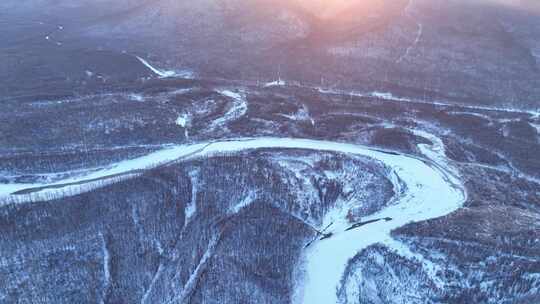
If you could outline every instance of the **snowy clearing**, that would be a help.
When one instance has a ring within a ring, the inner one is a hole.
[[[296,113],[292,114],[278,114],[281,116],[294,121],[309,121],[312,126],[315,126],[315,121],[311,116],[308,107],[304,104],[302,104],[302,108],[301,106]]]
[[[234,121],[240,118],[246,114],[248,109],[248,105],[246,97],[243,92],[235,92],[228,90],[219,90],[218,93],[232,100],[232,104],[226,113],[221,117],[215,120],[210,124],[209,129],[214,130],[220,127],[225,127],[228,122]]]
[[[189,116],[186,114],[182,114],[178,116],[175,123],[179,126],[183,127],[184,128],[186,127],[189,121]]]

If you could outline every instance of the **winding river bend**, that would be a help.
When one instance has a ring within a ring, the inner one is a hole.
[[[421,150],[427,159],[353,144],[318,140],[287,138],[242,138],[186,145],[170,146],[140,158],[120,162],[108,168],[95,171],[87,175],[68,179],[48,185],[0,185],[0,202],[4,200],[19,203],[53,197],[58,198],[67,195],[75,195],[127,178],[141,174],[145,170],[172,162],[248,150],[267,148],[289,148],[346,153],[368,157],[385,164],[391,171],[388,177],[394,184],[395,196],[387,207],[376,213],[362,219],[367,221],[383,218],[392,218],[388,221],[376,221],[353,230],[345,231],[350,225],[346,219],[348,209],[337,206],[326,214],[323,223],[323,227],[333,223],[327,231],[334,234],[331,238],[315,242],[307,248],[303,255],[302,272],[304,277],[297,279],[294,303],[338,303],[336,291],[349,260],[361,251],[371,245],[380,243],[402,255],[416,257],[407,247],[391,237],[390,232],[406,224],[444,216],[460,208],[466,199],[466,192],[458,177],[445,161],[444,154],[444,147],[439,147],[435,141],[432,146],[422,145]],[[422,261],[424,269],[437,285],[436,268],[427,261]]]

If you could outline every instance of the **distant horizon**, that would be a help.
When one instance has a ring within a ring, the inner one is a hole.
[[[0,303],[52,303],[231,304],[244,303],[309,304],[540,303],[540,19],[540,1],[533,0],[57,0],[0,0],[0,249]]]

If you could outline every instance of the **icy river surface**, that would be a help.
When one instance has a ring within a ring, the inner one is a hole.
[[[338,303],[336,292],[349,260],[369,246],[377,243],[382,244],[401,255],[421,260],[425,270],[437,285],[436,267],[413,253],[405,245],[391,238],[390,231],[406,224],[444,216],[460,208],[466,199],[466,192],[457,175],[445,161],[444,147],[439,147],[437,141],[432,140],[433,144],[420,147],[425,159],[409,155],[376,149],[360,145],[329,141],[289,138],[241,138],[186,145],[168,146],[161,150],[139,158],[123,161],[109,167],[93,171],[86,175],[74,177],[47,185],[40,184],[0,185],[0,199],[22,203],[39,199],[72,195],[88,191],[119,180],[140,174],[144,170],[175,161],[262,148],[289,148],[336,152],[365,156],[385,164],[390,169],[388,178],[393,182],[395,195],[390,204],[380,211],[361,220],[366,221],[381,218],[392,218],[387,221],[377,221],[349,231],[344,231],[351,225],[346,219],[348,209],[338,205],[326,214],[322,227],[332,224],[326,232],[334,234],[330,238],[315,242],[305,250],[300,264],[302,276],[296,280],[294,303]],[[30,188],[37,188],[27,194],[15,195],[12,193]]]

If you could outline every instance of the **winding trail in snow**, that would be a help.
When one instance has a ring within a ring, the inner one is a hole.
[[[444,216],[460,208],[466,199],[466,192],[457,175],[451,170],[440,156],[441,150],[440,144],[437,140],[430,146],[423,146],[422,150],[426,155],[426,159],[404,154],[352,144],[328,141],[291,138],[241,138],[188,145],[172,146],[139,158],[124,161],[106,169],[95,171],[87,176],[74,178],[48,185],[0,185],[0,201],[15,197],[18,203],[53,197],[57,198],[89,191],[117,181],[121,178],[127,178],[139,175],[147,169],[178,161],[264,148],[286,149],[290,148],[343,153],[368,157],[385,164],[392,171],[388,177],[394,185],[395,196],[386,208],[362,219],[364,221],[390,217],[391,221],[379,221],[348,231],[344,231],[352,224],[347,221],[348,208],[341,206],[336,206],[325,215],[321,227],[327,227],[329,223],[333,223],[327,232],[335,233],[332,237],[315,243],[304,251],[301,266],[306,277],[297,278],[294,297],[294,302],[303,303],[338,303],[336,291],[350,259],[370,245],[380,243],[397,252],[408,256],[412,255],[406,246],[391,238],[391,231],[412,222],[417,222]],[[434,282],[438,282],[433,272],[428,269],[433,267],[426,261],[425,266],[427,274],[432,274]],[[22,194],[12,194],[17,191]]]
[[[220,128],[222,129],[226,128],[229,122],[235,121],[242,117],[246,115],[248,111],[248,104],[247,100],[246,93],[241,91],[237,92],[228,90],[220,90],[216,92],[232,101],[232,102],[227,111],[223,115],[223,116],[211,122],[208,128],[210,131],[215,130]]]

